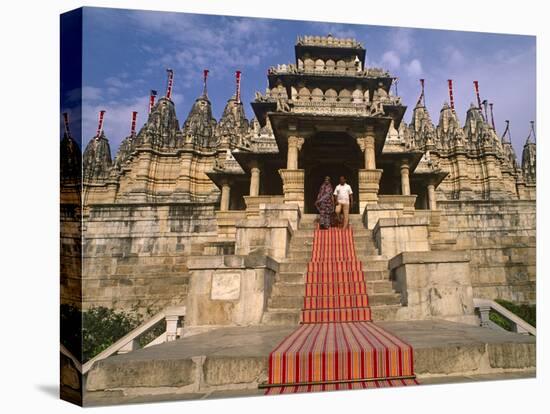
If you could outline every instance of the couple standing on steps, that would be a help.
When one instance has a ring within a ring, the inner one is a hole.
[[[315,205],[320,214],[320,229],[328,229],[331,225],[331,218],[333,213],[336,213],[338,226],[346,230],[349,225],[349,214],[350,206],[353,202],[353,193],[351,187],[347,184],[345,176],[340,176],[339,183],[333,191],[330,177],[326,176],[320,188]]]

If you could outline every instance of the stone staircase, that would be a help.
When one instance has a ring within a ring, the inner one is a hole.
[[[268,308],[263,317],[263,323],[270,325],[295,325],[300,323],[300,312],[304,304],[306,268],[311,256],[313,243],[313,232],[316,225],[317,215],[311,214],[302,215],[299,230],[295,231],[290,244],[289,254],[286,260],[280,264],[268,303]],[[350,215],[350,224],[353,229],[357,259],[361,260],[365,274],[367,289],[373,320],[391,320],[396,311],[401,307],[400,295],[393,291],[388,268],[388,259],[380,255],[374,243],[371,230],[364,228],[360,214]]]

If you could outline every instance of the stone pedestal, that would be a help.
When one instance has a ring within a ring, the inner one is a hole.
[[[403,252],[417,252],[430,250],[428,235],[429,218],[424,217],[402,217],[398,218],[380,218],[373,230],[373,234],[377,248],[379,249],[380,254],[389,258]]]
[[[235,253],[239,255],[246,255],[250,254],[267,255],[277,260],[283,260],[287,255],[289,242],[293,232],[288,219],[274,219],[261,217],[256,219],[248,219],[242,220],[236,224],[236,240]]]
[[[261,195],[257,196],[243,196],[246,206],[246,216],[251,218],[255,217],[259,217],[260,213],[260,206],[263,204],[284,204],[284,196]]]
[[[288,204],[280,203],[274,204],[267,203],[259,205],[259,216],[268,219],[287,219],[293,231],[298,229],[301,217],[301,212],[297,204]]]
[[[374,204],[367,204],[363,213],[363,222],[368,229],[373,229],[381,218],[397,218],[407,216],[413,216],[415,212],[414,204],[415,206],[416,195],[405,196],[401,195],[378,195],[378,202]]]
[[[358,172],[359,205],[360,212],[365,211],[366,206],[370,204],[376,204],[378,200],[379,185],[383,169],[360,169]]]
[[[392,275],[394,289],[400,293],[403,307],[396,312],[396,320],[415,320],[440,319],[477,325],[478,321],[474,313],[473,293],[470,275],[469,255],[461,251],[446,251],[444,252],[407,252],[399,254],[389,261],[389,265]]]
[[[283,182],[284,202],[287,204],[294,203],[298,205],[301,211],[304,211],[304,169],[280,169],[279,172]]]
[[[271,292],[271,287],[279,264],[265,255],[233,256],[197,256],[189,258],[188,265],[191,275],[188,300],[186,305],[185,328],[186,335],[221,326],[252,325],[260,324],[263,313],[267,306],[267,301]]]
[[[229,210],[227,211],[216,211],[217,237],[218,241],[235,241],[236,231],[236,223],[247,217],[245,211]]]

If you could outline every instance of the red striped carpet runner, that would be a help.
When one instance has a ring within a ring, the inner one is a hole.
[[[315,229],[312,256],[308,266],[301,326],[281,342],[269,355],[269,370],[266,394],[273,394],[373,388],[416,384],[414,373],[412,347],[372,322],[362,263],[356,257],[352,229],[331,228],[327,230]]]

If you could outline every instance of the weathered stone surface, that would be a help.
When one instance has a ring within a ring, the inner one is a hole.
[[[122,383],[126,387],[147,387],[151,388],[160,387],[179,387],[191,384],[196,380],[196,367],[195,362],[191,359],[134,359],[140,357],[135,350],[132,361],[122,358],[112,358],[106,366],[107,361],[100,361],[96,363],[88,375],[88,379],[86,384],[87,390],[92,391],[119,388]]]
[[[218,273],[213,275],[212,279],[211,298],[213,300],[235,300],[239,299],[240,294],[241,280],[241,275],[238,273]]]
[[[257,394],[257,386],[267,378],[268,353],[295,328],[282,326],[256,326],[223,328],[183,338],[179,340],[107,359],[99,363],[89,374],[85,398],[90,402],[104,398],[110,390],[123,390],[123,396],[116,396],[127,402],[139,401],[138,396],[163,395],[171,399],[180,396],[215,395],[210,393],[218,392],[222,395],[232,395],[230,390],[239,389],[239,395]],[[411,344],[415,350],[415,369],[421,383],[444,377],[446,382],[452,382],[452,378],[476,375],[481,375],[493,379],[506,378],[509,372],[519,375],[532,375],[534,367],[535,338],[527,336],[456,323],[435,320],[429,321],[379,322],[381,326]],[[134,376],[138,372],[144,380],[137,380]],[[166,383],[168,378],[173,378],[172,383]],[[158,365],[148,363],[156,360]],[[189,384],[192,377],[194,382]]]
[[[401,302],[403,306],[395,315],[396,319],[443,319],[474,324],[478,324],[477,318],[474,314],[473,294],[470,275],[469,256],[463,252],[441,252],[404,252],[390,260],[389,265],[393,275],[394,287],[401,295]]]

